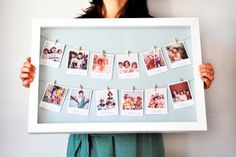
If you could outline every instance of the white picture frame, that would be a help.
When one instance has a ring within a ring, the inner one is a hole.
[[[198,18],[150,18],[148,19],[141,18],[137,19],[35,19],[32,23],[32,49],[31,51],[32,61],[36,67],[36,71],[35,78],[30,87],[28,122],[28,132],[31,133],[134,133],[173,132],[205,131],[207,130],[204,89],[203,84],[201,80],[198,67],[202,62],[200,39],[199,21]],[[195,99],[196,107],[196,121],[190,122],[128,122],[130,121],[115,123],[111,122],[97,123],[38,123],[39,107],[39,77],[40,73],[39,69],[40,63],[40,52],[41,28],[58,28],[60,27],[71,28],[103,28],[107,27],[114,28],[125,28],[136,27],[140,28],[165,27],[190,27],[191,31],[192,57],[193,71],[194,79],[193,83],[195,87],[194,91],[197,99]]]

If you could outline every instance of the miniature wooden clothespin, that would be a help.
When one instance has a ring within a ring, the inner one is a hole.
[[[55,41],[55,46],[57,44],[59,40],[57,38]]]
[[[103,52],[104,57],[106,52],[104,49]]]
[[[83,87],[80,83],[80,89],[83,90]]]
[[[133,86],[133,92],[135,92],[135,86]]]
[[[128,50],[128,56],[130,56],[131,52],[132,51]]]
[[[80,45],[79,49],[79,53],[82,49],[82,48]]]
[[[156,91],[158,87],[157,86],[156,84],[155,86],[155,91]]]
[[[178,39],[179,38],[174,38],[174,40],[177,44],[179,42]]]
[[[156,44],[155,46],[154,44],[154,50],[158,49],[157,48]]]

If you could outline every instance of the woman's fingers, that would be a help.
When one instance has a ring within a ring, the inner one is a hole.
[[[33,67],[30,68],[26,67],[22,67],[21,69],[21,73],[26,73],[35,74],[35,69],[31,68]]]
[[[24,62],[23,67],[31,68],[35,70],[36,69],[34,65],[29,62]]]
[[[213,81],[211,81],[205,77],[201,77],[201,79],[204,83],[204,88],[207,89],[209,88],[212,82]]]
[[[25,79],[29,79],[33,78],[33,75],[29,73],[20,73],[20,77],[22,80]]]
[[[214,79],[214,75],[210,74],[211,73],[202,72],[200,73],[201,77],[205,77],[211,81],[215,80]]]
[[[214,75],[214,70],[212,69],[200,68],[200,73],[208,73],[212,75]]]

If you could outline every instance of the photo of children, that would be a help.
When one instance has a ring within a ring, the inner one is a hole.
[[[166,88],[158,88],[156,89],[146,89],[145,92],[145,96],[146,100],[145,102],[146,110],[146,114],[167,114],[167,92]]]
[[[138,55],[136,54],[121,54],[123,55],[118,55],[116,56],[117,60],[118,74],[119,79],[135,78],[139,78],[140,77],[138,61]]]
[[[80,75],[84,76],[87,75],[88,65],[89,52],[87,51],[74,51],[70,50],[69,52],[68,61],[67,70],[67,74],[71,74]]]
[[[67,114],[68,113],[83,115],[88,115],[90,107],[91,101],[92,90],[76,88],[72,88],[71,90],[70,88],[69,101],[67,110]]]
[[[91,70],[92,69],[91,73],[91,77],[96,78],[106,79],[110,79],[112,78],[113,64],[114,56],[110,54],[105,54],[93,53],[92,56],[93,60],[92,58]]]
[[[118,114],[118,101],[117,90],[115,89],[111,89],[107,90],[99,90],[95,91],[96,99],[96,105],[97,115],[100,116],[119,115]]]
[[[187,50],[185,46],[184,42],[179,42],[165,46],[165,49],[168,56],[169,60],[170,63],[172,68],[175,68],[190,64],[191,62],[191,60],[189,59]]]
[[[156,74],[168,71],[168,69],[165,62],[162,51],[161,52],[161,48],[156,48],[151,51],[149,51],[141,53],[146,69],[147,73],[148,76],[152,76]]]
[[[40,64],[43,65],[51,67],[59,68],[63,55],[64,50],[65,46],[64,44],[56,43],[57,42],[47,41],[47,39],[44,43],[41,54],[40,60]]]
[[[121,115],[134,116],[142,116],[143,114],[143,91],[141,90],[134,90],[136,91],[130,90],[123,90],[121,96],[122,94],[122,99],[120,109],[121,107]]]
[[[39,106],[46,109],[57,112],[60,112],[61,108],[67,93],[68,92],[68,88],[63,87],[52,83],[48,83],[41,101]]]
[[[175,84],[169,85],[170,92],[174,109],[177,109],[187,107],[193,105],[194,105],[194,101],[192,95],[192,94],[188,81],[182,81],[184,82],[180,82]]]

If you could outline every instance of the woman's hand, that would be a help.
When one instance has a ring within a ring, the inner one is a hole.
[[[212,64],[208,63],[204,64],[203,64],[199,66],[199,68],[201,79],[204,83],[204,88],[207,89],[210,87],[214,79],[214,70]]]
[[[20,68],[20,72],[19,77],[21,78],[23,86],[27,88],[29,88],[31,83],[34,79],[35,75],[35,71],[36,69],[34,65],[32,64],[31,63],[31,58],[29,57],[27,57],[27,61],[23,63],[23,65],[21,69]]]

